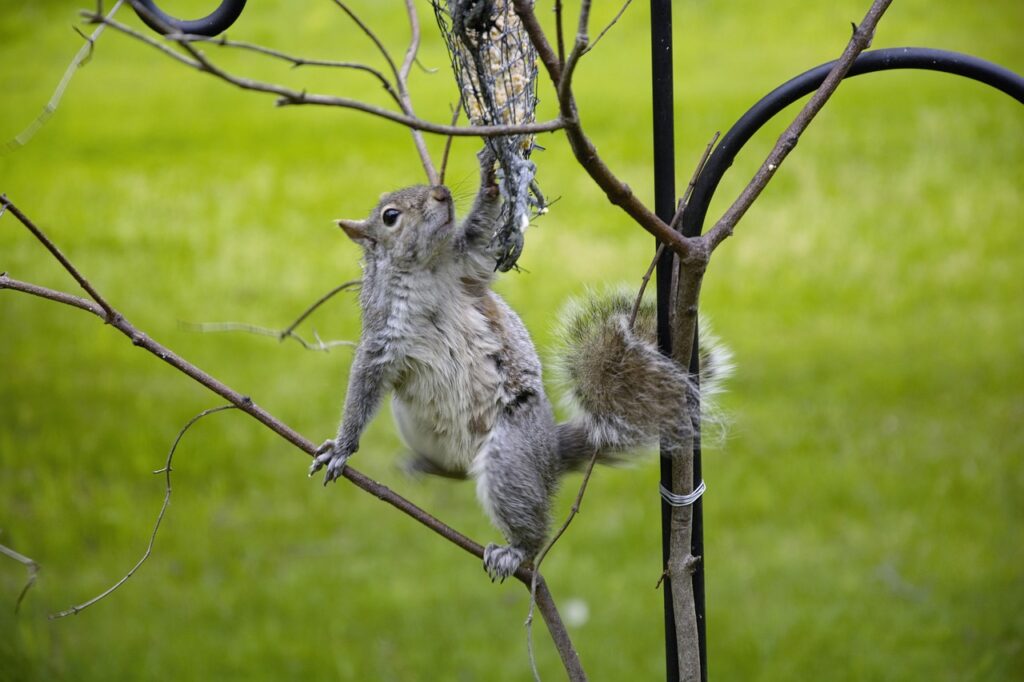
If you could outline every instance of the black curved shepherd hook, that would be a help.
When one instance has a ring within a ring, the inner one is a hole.
[[[681,231],[687,237],[701,234],[711,200],[723,176],[742,147],[763,125],[786,107],[818,89],[835,63],[831,62],[810,70],[776,88],[753,106],[738,120],[718,144],[699,176],[681,221]],[[1024,78],[1008,69],[968,55],[927,48],[904,47],[883,49],[862,53],[853,64],[846,77],[894,69],[914,69],[938,71],[966,77],[994,87],[1024,104]],[[697,611],[699,647],[701,654],[701,680],[707,681],[707,656],[704,585],[704,561],[700,561],[693,577],[695,606]],[[699,500],[694,507],[692,535],[692,555],[703,556],[703,513]],[[699,442],[694,451],[694,481],[703,481]],[[658,300],[668,300],[669,278],[658,278]],[[674,666],[675,656],[671,656],[668,671],[670,680],[678,679]],[[698,352],[696,339],[693,346],[694,359]],[[676,644],[666,641],[669,651]],[[663,536],[669,532],[668,526],[663,526]]]
[[[170,26],[175,31],[185,34],[208,36],[215,36],[223,32],[235,22],[245,7],[246,0],[222,0],[219,6],[210,14],[202,18],[194,20],[183,20],[175,18],[167,14],[157,7],[154,0],[137,0],[131,4],[138,15],[150,28],[159,33],[167,33],[166,27]],[[136,5],[140,6],[146,11],[140,11]],[[154,21],[154,17],[159,21]]]
[[[688,236],[695,236],[701,233],[711,199],[722,177],[746,142],[768,121],[786,107],[818,89],[835,63],[829,62],[805,72],[780,86],[761,99],[739,119],[717,145],[699,177],[681,222],[681,231]],[[927,48],[905,47],[882,49],[861,53],[848,72],[845,78],[873,72],[897,69],[913,69],[937,71],[963,76],[991,86],[1024,104],[1024,77],[996,64],[971,56],[949,51]]]

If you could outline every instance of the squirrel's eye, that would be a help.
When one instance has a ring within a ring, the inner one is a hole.
[[[401,213],[398,209],[392,208],[388,208],[382,212],[382,220],[386,227],[391,227],[395,225]]]

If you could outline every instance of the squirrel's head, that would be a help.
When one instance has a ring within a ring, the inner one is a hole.
[[[421,186],[406,188],[382,195],[377,205],[366,220],[340,220],[336,221],[345,233],[368,253],[378,251],[389,254],[394,259],[410,263],[428,263],[446,247],[451,244],[455,223],[454,207],[450,191],[444,186]]]

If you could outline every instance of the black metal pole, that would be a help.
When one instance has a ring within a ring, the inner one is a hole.
[[[651,0],[652,98],[653,121],[654,205],[656,214],[667,223],[672,221],[676,208],[675,163],[671,1],[667,0]],[[666,677],[669,682],[679,682],[678,647],[670,579],[666,576],[669,557],[672,507],[661,501],[663,568],[666,577],[663,583]],[[673,255],[667,250],[658,264],[656,278],[659,345],[664,353],[671,354],[670,303]],[[694,595],[698,630],[702,680],[706,680],[706,654],[704,620],[703,565],[702,561],[693,579]],[[703,556],[702,514],[698,503],[693,512],[692,543],[694,556]],[[660,474],[661,484],[671,490],[672,472],[672,459],[662,452]],[[700,480],[699,449],[695,449],[695,481]]]

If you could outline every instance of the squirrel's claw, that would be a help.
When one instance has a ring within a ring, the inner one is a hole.
[[[347,461],[351,456],[351,453],[344,454],[340,453],[335,453],[327,466],[327,470],[324,479],[324,486],[340,477],[346,465]]]
[[[320,470],[323,466],[329,462],[333,455],[333,451],[335,444],[334,439],[328,439],[318,447],[313,456],[313,461],[310,466],[308,475],[311,477]]]
[[[502,582],[515,573],[526,557],[525,551],[517,547],[511,546],[502,546],[490,543],[485,549],[483,559],[484,567],[492,582],[497,581]]]
[[[314,458],[309,470],[310,478],[323,467],[327,466],[324,482],[324,486],[340,477],[347,461],[352,453],[344,453],[338,449],[337,440],[329,439],[320,446],[314,454]]]

